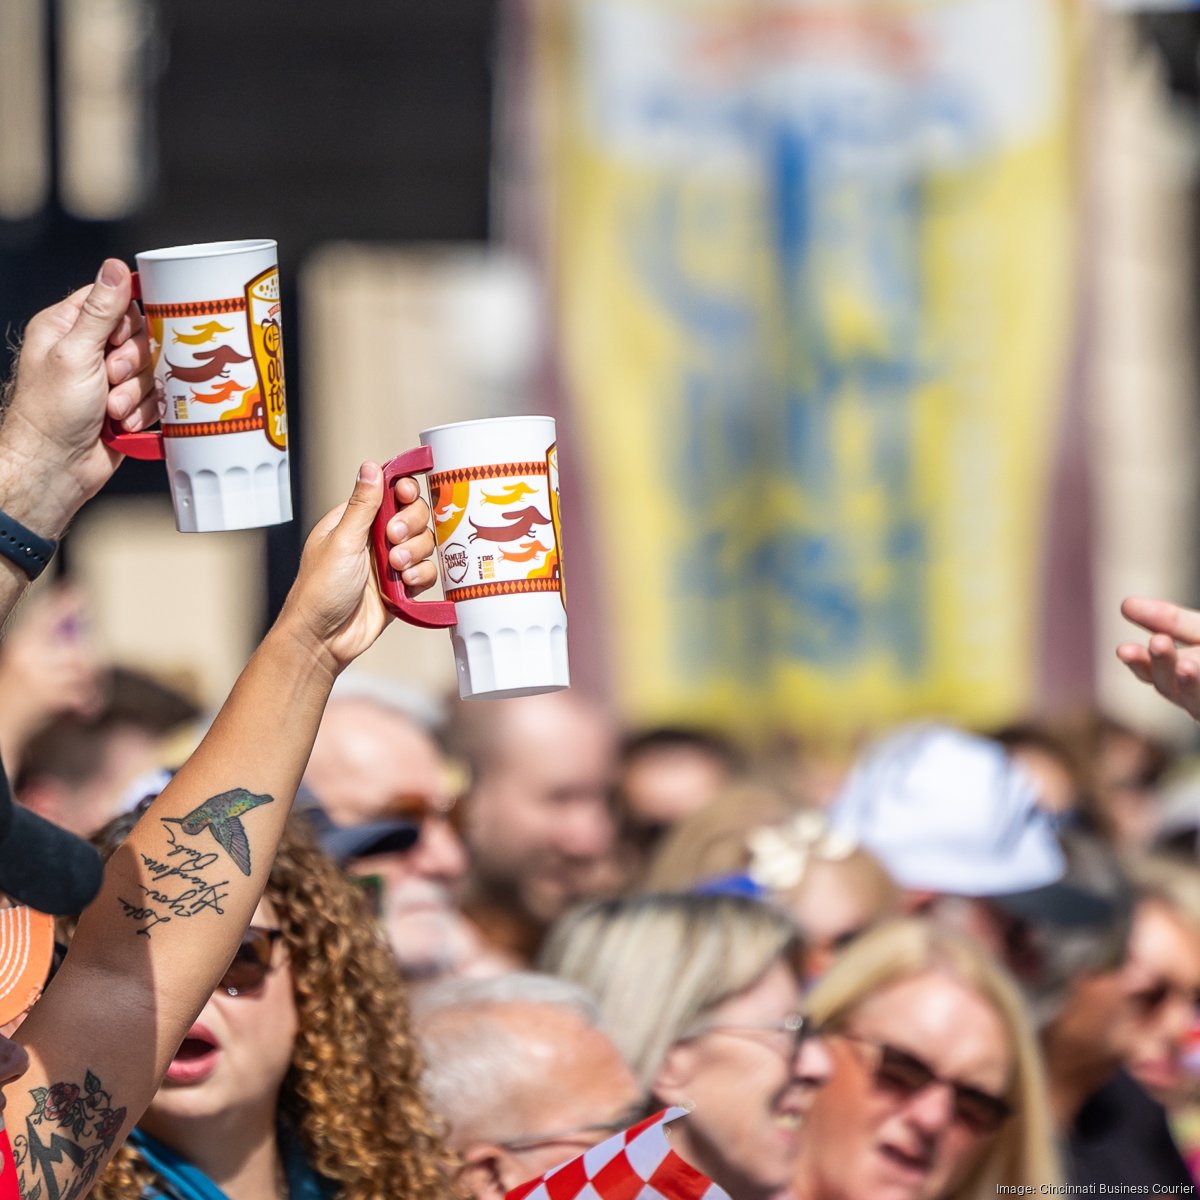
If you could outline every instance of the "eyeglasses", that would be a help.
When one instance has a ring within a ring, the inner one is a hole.
[[[702,1026],[681,1040],[688,1040],[712,1033],[723,1033],[735,1036],[744,1036],[771,1046],[789,1062],[795,1061],[805,1040],[818,1036],[820,1031],[813,1021],[801,1012],[797,1011],[787,1015],[779,1022],[764,1024],[719,1023]]]
[[[940,1076],[919,1057],[891,1045],[844,1031],[838,1031],[836,1035],[867,1047],[877,1055],[874,1071],[874,1083],[877,1089],[904,1100],[910,1099],[934,1085],[950,1087],[953,1097],[953,1112],[956,1120],[973,1132],[980,1134],[989,1134],[997,1131],[1012,1114],[1012,1105],[1005,1099],[973,1086]]]
[[[281,929],[250,926],[245,932],[232,961],[217,986],[217,990],[222,990],[232,997],[253,995],[263,987],[267,976],[273,969],[273,949],[275,942],[282,937]]]
[[[494,1144],[513,1153],[518,1153],[561,1142],[567,1143],[578,1142],[586,1138],[591,1146],[607,1136],[613,1135],[631,1127],[646,1115],[648,1104],[643,1099],[609,1122],[591,1124],[544,1134],[525,1135]]]

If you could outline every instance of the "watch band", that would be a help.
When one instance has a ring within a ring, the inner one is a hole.
[[[8,514],[0,510],[0,555],[17,565],[31,580],[36,579],[50,562],[57,548],[57,541],[40,537]]]

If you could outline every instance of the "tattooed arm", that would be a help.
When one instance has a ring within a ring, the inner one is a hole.
[[[112,1149],[148,1104],[180,1043],[228,965],[257,904],[335,676],[372,643],[390,619],[372,582],[367,536],[383,495],[380,467],[365,463],[350,502],[323,520],[308,538],[298,577],[278,620],[249,663],[204,740],[109,861],[100,895],[82,916],[67,960],[17,1035],[29,1051],[31,1066],[26,1078],[7,1089],[6,1126],[12,1139],[24,1200],[66,1200],[84,1195]],[[403,573],[418,591],[434,581],[427,507],[419,500],[404,509],[388,533],[398,542],[411,529],[403,548],[393,545],[392,562],[399,567],[406,552],[418,564]],[[401,500],[413,500],[417,486],[410,479],[399,484]]]

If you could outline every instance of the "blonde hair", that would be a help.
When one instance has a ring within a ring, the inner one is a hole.
[[[893,984],[934,971],[943,972],[970,988],[989,1004],[1004,1024],[1012,1050],[1013,1065],[1006,1095],[1014,1112],[957,1189],[940,1200],[980,1200],[994,1196],[996,1183],[1054,1182],[1062,1178],[1051,1134],[1053,1126],[1039,1048],[1019,990],[1005,971],[986,956],[977,944],[928,922],[907,918],[887,922],[858,938],[838,958],[808,995],[808,1011],[818,1024],[836,1030],[870,997]]]
[[[1196,933],[1200,933],[1200,869],[1195,864],[1173,856],[1155,853],[1145,853],[1131,856],[1122,861],[1138,899],[1156,900],[1174,913]]]
[[[753,900],[730,895],[648,894],[598,902],[568,914],[552,930],[540,959],[540,968],[582,985],[596,997],[606,1026],[643,1086],[648,1088],[671,1046],[693,1031],[700,1016],[723,1001],[747,989],[780,960],[799,975],[799,940],[794,925],[782,914]]]

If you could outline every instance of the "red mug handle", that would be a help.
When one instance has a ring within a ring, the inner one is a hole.
[[[106,417],[102,425],[101,438],[106,446],[132,458],[149,461],[162,460],[166,457],[161,431],[124,432],[113,418]],[[135,270],[132,274],[132,299],[141,301],[140,274]]]
[[[413,625],[425,628],[443,628],[455,625],[457,621],[454,603],[449,601],[418,601],[411,594],[398,573],[391,567],[388,559],[390,547],[386,532],[387,523],[398,511],[395,494],[395,483],[401,477],[430,471],[433,467],[432,449],[422,445],[399,455],[383,465],[384,487],[383,503],[372,524],[372,541],[379,591],[386,606],[398,617]]]

